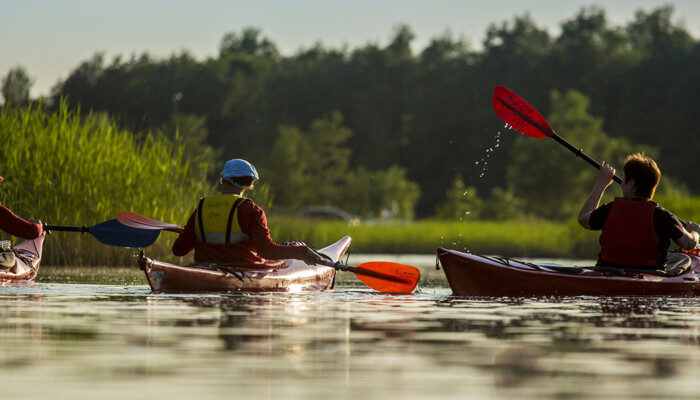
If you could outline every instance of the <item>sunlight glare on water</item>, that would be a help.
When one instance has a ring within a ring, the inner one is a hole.
[[[696,377],[700,361],[700,300],[693,299],[647,298],[480,299],[453,297],[442,281],[435,286],[421,286],[414,295],[385,295],[344,282],[334,290],[320,293],[233,295],[154,295],[144,286],[49,284],[0,288],[0,359],[3,399],[130,399],[253,398],[257,399],[458,398],[532,399],[551,398],[697,398],[700,386]]]

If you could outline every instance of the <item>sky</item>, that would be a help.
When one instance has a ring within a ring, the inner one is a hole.
[[[346,46],[351,49],[371,43],[386,45],[392,37],[396,26],[403,24],[408,25],[416,36],[413,45],[415,51],[420,51],[434,38],[450,31],[454,37],[466,39],[474,49],[479,49],[489,25],[512,21],[513,17],[528,13],[539,27],[557,36],[561,23],[574,17],[583,7],[598,6],[604,9],[609,22],[614,25],[623,25],[632,20],[637,10],[649,12],[665,4],[674,5],[674,22],[681,23],[696,38],[700,38],[700,0],[485,0],[168,0],[0,0],[0,78],[4,78],[12,67],[23,66],[33,80],[32,96],[46,95],[58,81],[67,77],[72,70],[98,52],[104,52],[108,64],[116,56],[128,57],[146,52],[159,59],[185,50],[200,60],[217,56],[221,39],[228,32],[240,32],[247,27],[259,28],[264,36],[270,39],[285,56],[318,43],[331,48]]]

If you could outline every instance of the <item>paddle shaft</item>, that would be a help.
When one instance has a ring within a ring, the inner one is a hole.
[[[52,225],[43,225],[43,226],[45,230],[60,231],[67,231],[80,232],[82,233],[86,232],[90,232],[90,228],[85,226],[77,227],[79,226],[72,226]]]
[[[586,154],[582,149],[578,148],[557,134],[552,130],[538,123],[507,102],[503,101],[500,97],[496,97],[503,105],[520,118],[536,128],[546,135],[552,138],[574,153],[576,155],[600,171],[601,164]],[[616,183],[621,184],[623,179],[616,175],[612,178]]]
[[[575,155],[579,157],[593,166],[600,171],[601,164],[582,151],[584,150],[577,148],[557,134],[553,132],[551,137],[574,153]],[[618,175],[614,175],[612,180],[619,184],[622,184],[622,180]]]

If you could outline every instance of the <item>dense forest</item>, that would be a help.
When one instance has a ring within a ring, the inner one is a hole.
[[[521,95],[541,112],[559,134],[597,159],[609,161],[620,167],[625,154],[642,150],[655,157],[664,175],[664,191],[685,194],[700,194],[700,180],[694,179],[694,171],[699,170],[698,129],[694,123],[700,104],[700,43],[674,21],[673,8],[668,6],[648,11],[638,11],[626,26],[612,26],[602,8],[586,8],[562,23],[559,35],[555,37],[525,14],[490,26],[480,49],[446,31],[418,52],[411,49],[414,36],[409,26],[398,26],[386,46],[371,42],[359,48],[328,48],[319,42],[290,56],[281,55],[272,39],[255,27],[223,35],[218,56],[199,61],[185,51],[160,60],[146,54],[107,60],[100,52],[80,64],[42,101],[49,110],[63,104],[82,113],[102,113],[130,132],[157,132],[181,145],[193,163],[207,163],[212,183],[226,158],[245,158],[256,164],[276,206],[292,210],[310,204],[332,204],[367,217],[378,217],[383,213],[401,218],[470,215],[474,218],[507,218],[525,212],[547,218],[565,219],[586,196],[596,172],[551,140],[530,139],[505,127],[492,110],[492,92],[499,83]],[[4,77],[2,91],[6,103],[28,103],[27,72],[18,67]]]

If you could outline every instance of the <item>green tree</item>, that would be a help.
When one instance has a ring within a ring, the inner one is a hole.
[[[222,58],[230,54],[243,53],[243,54],[270,57],[275,57],[279,55],[276,45],[269,39],[265,37],[261,37],[261,30],[253,27],[248,27],[243,29],[240,35],[235,32],[229,32],[225,34],[220,43],[219,53]]]
[[[528,13],[522,16],[515,17],[512,23],[505,22],[499,25],[493,24],[489,25],[484,42],[485,54],[492,59],[507,60],[516,63],[512,66],[505,62],[503,66],[517,67],[533,67],[537,65],[536,60],[547,53],[551,46],[551,40],[549,35],[546,30],[537,26]]]
[[[516,141],[511,154],[512,162],[507,173],[508,187],[517,198],[522,199],[528,212],[539,217],[559,219],[569,218],[576,214],[591,188],[597,172],[553,140],[538,140],[522,135]],[[578,92],[570,90],[563,94],[557,91],[551,91],[551,102],[552,112],[547,120],[565,139],[581,148],[594,159],[603,160],[619,167],[625,156],[633,151],[638,151],[627,140],[608,138],[602,130],[603,120],[588,113],[589,99]]]
[[[0,91],[2,94],[6,104],[10,103],[17,106],[23,106],[29,103],[30,99],[30,91],[34,81],[28,74],[26,70],[22,66],[18,66],[11,69],[6,76],[2,79],[2,83]]]
[[[421,194],[419,186],[406,178],[406,170],[398,166],[394,166],[383,170],[371,170],[361,167],[346,175],[347,183],[342,187],[343,197],[338,203],[340,207],[355,214],[370,218],[412,220],[415,216],[415,206]]]
[[[183,151],[186,159],[191,163],[197,165],[204,170],[210,175],[220,167],[218,162],[222,156],[222,150],[213,148],[207,144],[207,140],[208,132],[206,126],[206,117],[183,114],[173,114],[168,122],[161,125],[159,132],[164,135]]]
[[[351,150],[343,145],[353,133],[342,125],[342,115],[336,111],[324,118],[313,121],[308,131],[304,132],[294,126],[281,126],[279,136],[273,145],[268,160],[264,166],[264,172],[275,194],[276,204],[295,210],[304,205],[333,204],[340,198],[340,189],[349,165]]]
[[[683,27],[676,25],[672,22],[672,15],[675,9],[670,5],[666,5],[658,8],[648,13],[641,10],[636,12],[634,21],[627,25],[626,30],[629,44],[636,50],[642,52],[646,57],[655,54],[668,54],[672,52],[687,51],[691,50],[695,42],[692,37]]]
[[[488,201],[485,201],[482,208],[482,216],[484,219],[495,220],[513,220],[525,216],[525,213],[522,200],[518,198],[510,191],[499,187],[494,187],[491,192]]]
[[[406,179],[406,170],[396,166],[383,170],[372,170],[362,167],[354,171],[348,169],[352,150],[346,146],[346,141],[353,135],[350,129],[342,125],[343,117],[336,110],[324,118],[313,121],[307,132],[292,126],[281,126],[279,136],[275,142],[265,164],[261,175],[270,185],[275,197],[275,205],[280,206],[292,211],[306,205],[335,205],[353,213],[367,217],[413,218],[416,203],[420,195],[418,185]]]

